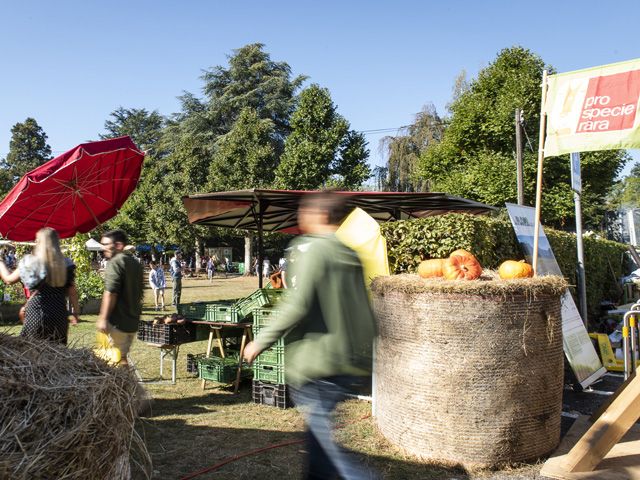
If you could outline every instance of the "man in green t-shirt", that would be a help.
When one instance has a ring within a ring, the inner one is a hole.
[[[104,255],[109,260],[105,270],[105,290],[97,323],[98,330],[109,335],[112,344],[121,351],[120,365],[128,365],[127,355],[138,329],[142,306],[143,284],[143,269],[140,263],[131,256],[124,253],[124,249],[127,243],[127,235],[121,230],[114,230],[105,233],[101,240]]]

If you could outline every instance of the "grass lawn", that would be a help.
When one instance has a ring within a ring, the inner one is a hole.
[[[303,438],[303,419],[296,409],[283,410],[254,404],[251,400],[251,383],[247,381],[241,385],[240,394],[234,395],[231,389],[208,382],[206,390],[202,392],[200,380],[186,373],[186,353],[203,353],[206,348],[206,340],[181,346],[177,370],[177,383],[147,383],[146,388],[154,399],[152,416],[139,420],[139,427],[146,440],[153,463],[153,479],[178,479],[238,454],[279,443]],[[423,463],[403,454],[384,439],[378,432],[371,417],[360,420],[371,412],[369,402],[353,400],[344,403],[338,411],[338,422],[349,423],[337,433],[337,438],[346,447],[363,455],[364,461],[371,463],[387,479],[402,479],[535,478],[540,466],[530,466],[515,470],[471,474],[458,469]],[[216,471],[198,476],[199,479],[285,479],[300,478],[303,468],[304,453],[300,444],[271,450],[230,463]],[[184,279],[182,301],[227,299],[245,296],[257,288],[257,279],[253,277],[215,278],[212,285],[203,277],[196,279]],[[159,349],[135,341],[130,355],[145,382],[159,381]],[[95,338],[94,322],[97,316],[84,316],[80,325],[71,328],[70,341],[71,345],[91,346]],[[150,290],[145,290],[144,318],[152,318],[155,314]],[[164,377],[170,379],[170,364],[166,360]],[[167,304],[171,302],[171,288],[166,291]],[[20,326],[8,328],[11,333],[18,333]]]

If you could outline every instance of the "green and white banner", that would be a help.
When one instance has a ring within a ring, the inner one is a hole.
[[[640,94],[640,59],[548,76],[547,81],[547,91],[545,109],[547,117],[546,138],[544,148],[544,157],[554,156],[574,152],[617,149],[640,148],[640,117],[638,113]]]

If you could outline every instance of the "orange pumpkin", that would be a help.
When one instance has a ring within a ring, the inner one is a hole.
[[[462,249],[458,249],[454,251],[448,256],[459,255],[466,256],[470,256],[475,258],[473,254],[470,252],[466,250]]]
[[[459,254],[453,254],[443,262],[443,277],[447,280],[456,280],[460,279],[473,280],[479,278],[482,273],[482,268],[480,264],[474,256],[467,251],[467,255]]]
[[[498,270],[498,273],[501,279],[505,279],[528,278],[533,276],[533,267],[524,261],[507,260],[501,264]]]
[[[444,259],[429,259],[421,262],[418,268],[418,272],[419,276],[423,278],[427,278],[442,277],[443,273],[442,271],[443,263]]]

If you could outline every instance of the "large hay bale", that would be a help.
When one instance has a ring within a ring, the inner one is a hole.
[[[536,459],[552,451],[559,443],[563,377],[563,357],[560,296],[568,285],[561,277],[548,277],[503,281],[494,276],[473,281],[423,280],[413,274],[377,278],[372,285],[374,307],[379,321],[379,336],[376,349],[375,374],[376,421],[381,431],[388,439],[408,452],[425,459],[458,463],[470,467],[487,467]]]
[[[134,397],[137,386],[135,377],[129,369],[110,367],[87,349],[72,349],[50,343],[0,333],[0,444],[0,478],[25,479],[121,479],[129,477],[129,458],[139,464],[144,474],[148,476],[150,461],[144,443],[135,431],[136,405]]]

